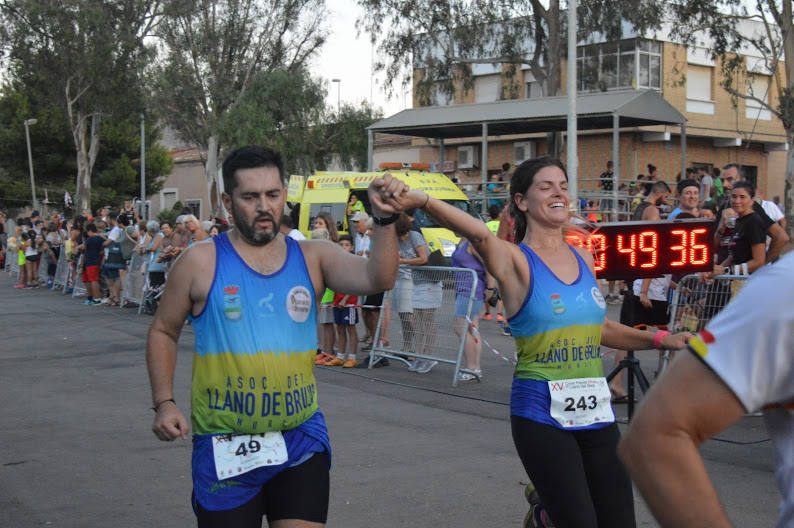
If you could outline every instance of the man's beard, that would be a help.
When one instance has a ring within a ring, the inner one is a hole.
[[[246,224],[243,219],[243,215],[238,210],[232,201],[231,208],[231,212],[235,227],[239,232],[241,236],[247,243],[257,246],[262,246],[266,245],[274,239],[279,232],[280,226],[280,222],[276,223],[272,216],[266,213],[256,216],[251,224]],[[262,220],[269,220],[273,226],[271,231],[256,231],[255,223]]]

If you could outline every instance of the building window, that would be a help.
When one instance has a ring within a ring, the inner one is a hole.
[[[191,210],[191,214],[195,216],[196,218],[200,219],[202,218],[201,213],[201,200],[197,199],[191,200],[189,199],[185,201],[184,206]]]
[[[484,76],[475,77],[474,82],[474,94],[476,103],[482,103],[498,101],[501,97],[501,75],[488,75]]]
[[[525,98],[529,99],[543,97],[543,91],[541,85],[536,81],[525,82]]]
[[[687,112],[707,114],[714,115],[714,102],[712,99],[712,72],[713,68],[704,66],[697,66],[689,64],[687,67],[686,79],[687,95],[687,103],[686,108]]]
[[[768,104],[769,99],[768,94],[770,77],[765,75],[760,75],[756,74],[749,77],[747,81],[747,94],[757,98]],[[761,102],[747,98],[746,103],[746,119],[771,120],[771,113]]]
[[[178,200],[178,189],[174,188],[166,188],[161,190],[160,195],[160,209],[161,211],[165,210],[170,211]]]
[[[580,92],[603,91],[644,88],[661,89],[661,42],[639,39],[631,39],[622,41],[580,46],[577,51],[577,73]]]

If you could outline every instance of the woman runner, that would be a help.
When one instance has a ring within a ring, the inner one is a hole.
[[[514,441],[520,458],[541,499],[543,511],[536,504],[525,521],[525,526],[544,526],[549,521],[558,528],[635,527],[632,489],[628,475],[615,454],[619,436],[610,402],[610,394],[603,370],[599,345],[620,349],[684,348],[688,334],[651,333],[634,329],[606,319],[606,304],[595,279],[593,257],[585,250],[574,248],[565,243],[569,202],[567,175],[560,161],[545,156],[524,162],[515,170],[510,187],[511,211],[516,223],[516,245],[496,238],[483,222],[420,191],[409,191],[390,199],[401,208],[422,207],[439,222],[466,237],[484,261],[487,270],[497,281],[519,354],[511,393],[511,421]]]

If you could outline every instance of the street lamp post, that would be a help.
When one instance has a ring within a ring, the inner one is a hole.
[[[341,113],[341,79],[337,78],[333,78],[332,82],[337,84],[337,92],[338,98],[337,96],[338,101],[337,108],[338,112]]]
[[[26,136],[27,149],[29,165],[31,187],[32,199],[32,204],[34,209],[38,209],[37,199],[36,201],[35,184],[32,157],[30,141],[29,134],[29,126],[37,124],[37,119],[33,118],[24,121]]]

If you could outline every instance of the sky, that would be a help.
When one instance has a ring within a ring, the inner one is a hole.
[[[329,31],[328,38],[318,58],[313,61],[312,73],[327,81],[329,106],[336,107],[339,98],[343,104],[359,104],[364,100],[372,100],[374,106],[382,109],[385,116],[389,116],[402,110],[411,104],[410,94],[394,97],[390,101],[382,87],[383,74],[373,77],[371,73],[372,49],[368,34],[364,33],[357,37],[355,26],[355,22],[361,11],[355,0],[326,0],[326,5],[330,15],[326,24]],[[341,83],[334,83],[331,79],[339,79]],[[402,90],[398,85],[397,92]]]

